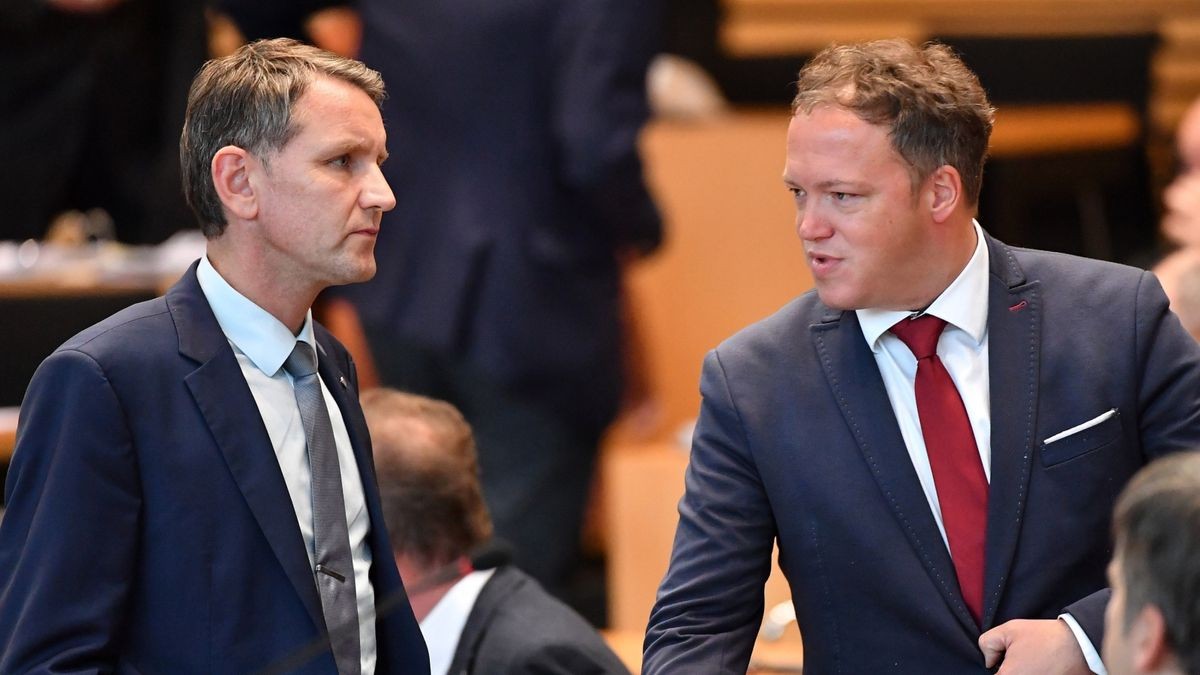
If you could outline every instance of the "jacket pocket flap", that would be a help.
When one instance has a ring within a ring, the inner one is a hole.
[[[1114,408],[1093,419],[1052,436],[1042,443],[1041,456],[1043,466],[1048,467],[1064,462],[1106,445],[1119,437],[1121,432],[1120,412]]]

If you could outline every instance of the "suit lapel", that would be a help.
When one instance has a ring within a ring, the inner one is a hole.
[[[323,630],[324,620],[304,543],[278,461],[254,399],[234,355],[199,286],[194,265],[167,294],[166,301],[178,332],[181,354],[198,362],[200,366],[184,379],[253,515],[285,573],[295,588],[318,630]]]
[[[984,588],[984,627],[992,626],[1014,557],[1025,505],[1033,452],[1033,440],[1036,418],[1041,326],[1040,288],[1037,282],[1027,283],[1022,271],[1006,246],[989,237],[990,269],[988,320],[990,398],[991,404],[991,465]]]
[[[368,545],[373,555],[370,576],[375,591],[377,656],[381,671],[391,664],[404,662],[419,650],[425,649],[418,625],[412,613],[404,586],[394,562],[392,547],[385,527],[369,432],[358,398],[357,382],[351,375],[351,365],[343,350],[333,348],[335,341],[325,328],[317,324],[314,328],[319,351],[318,366],[319,374],[337,404],[346,427],[358,469],[369,520]]]
[[[495,613],[515,590],[523,578],[508,567],[499,567],[481,590],[469,613],[455,649],[455,653],[448,671],[448,675],[468,675],[476,670],[475,663],[481,641],[485,635]]]
[[[314,327],[320,353],[318,364],[319,374],[337,404],[346,427],[359,471],[368,499],[376,497],[374,489],[366,489],[367,485],[375,486],[375,473],[370,441],[365,419],[357,399],[357,392],[329,349],[325,346],[330,338],[322,327],[318,325]]]
[[[918,557],[954,615],[970,634],[978,635],[978,629],[962,598],[953,565],[907,451],[874,357],[864,338],[856,313],[831,311],[822,322],[811,326],[811,334],[827,379],[840,406],[844,418],[878,486]]]

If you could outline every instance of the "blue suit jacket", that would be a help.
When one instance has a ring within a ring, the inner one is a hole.
[[[832,311],[811,292],[722,344],[706,358],[702,381],[703,403],[695,437],[671,564],[651,616],[646,642],[645,673],[744,672],[763,609],[762,585],[769,571],[771,547],[778,540],[781,568],[789,581],[805,647],[805,673],[987,673],[976,641],[981,632],[964,606],[951,561],[908,455],[871,351],[853,312]],[[989,238],[990,274],[988,309],[991,422],[991,480],[986,551],[983,629],[1017,618],[1053,618],[1066,608],[1078,619],[1096,646],[1100,645],[1111,507],[1125,481],[1151,457],[1200,446],[1200,349],[1175,318],[1154,276],[1132,268],[1056,254],[1010,248]],[[1119,413],[1108,421],[1048,445],[1043,440],[1114,409]]]
[[[130,307],[72,338],[43,362],[27,390],[5,492],[7,511],[0,526],[0,672],[250,673],[262,670],[320,640],[325,628],[312,570],[277,459],[249,388],[234,355],[197,283],[194,266],[165,296]],[[370,519],[371,577],[378,603],[404,593],[383,523],[368,434],[358,403],[354,367],[344,349],[318,325],[320,375],[337,401],[357,457]],[[428,673],[428,655],[407,601],[402,599],[398,609],[377,620],[379,673]],[[335,673],[327,639],[318,655],[288,672]]]
[[[513,393],[533,399],[597,431],[613,417],[621,386],[618,251],[654,249],[661,237],[660,217],[643,181],[636,138],[648,115],[644,77],[658,37],[658,0],[444,0],[425,2],[363,1],[363,61],[382,72],[391,94],[382,107],[392,153],[383,171],[397,189],[397,206],[385,215],[378,241],[379,274],[371,282],[344,288],[368,324],[470,366]]]

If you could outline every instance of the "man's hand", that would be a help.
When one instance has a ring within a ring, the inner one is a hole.
[[[999,675],[1089,675],[1090,671],[1082,651],[1073,633],[1066,623],[1060,620],[1017,620],[1009,621],[986,632],[979,639],[978,644],[985,657],[986,667],[991,668],[1000,663]]]

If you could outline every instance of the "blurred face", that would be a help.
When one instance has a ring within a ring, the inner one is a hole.
[[[1200,246],[1200,99],[1188,109],[1177,133],[1177,152],[1180,164],[1179,174],[1164,192],[1164,205],[1166,209],[1162,225],[1164,235],[1176,243],[1186,246]]]
[[[263,238],[266,266],[286,284],[299,288],[320,288],[368,280],[375,275],[374,248],[382,214],[395,206],[395,199],[379,168],[386,155],[386,136],[378,108],[365,92],[346,82],[321,75],[293,106],[292,118],[300,131],[281,149],[261,162],[263,169],[252,178],[258,200],[258,235]]]
[[[1108,567],[1108,577],[1112,594],[1105,612],[1105,629],[1102,650],[1102,660],[1110,675],[1127,675],[1134,672],[1132,650],[1129,636],[1124,624],[1125,600],[1125,585],[1119,558],[1114,558]]]
[[[832,308],[848,310],[864,308],[907,310],[924,308],[952,281],[958,270],[947,278],[941,270],[947,259],[940,253],[929,208],[932,199],[926,186],[914,193],[908,164],[891,147],[888,128],[867,123],[850,111],[831,105],[818,105],[811,113],[797,113],[789,124],[784,182],[794,195],[797,232],[802,241],[820,300]]]
[[[1185,173],[1200,172],[1200,101],[1196,101],[1188,109],[1177,133],[1177,149],[1182,167],[1181,171]]]

